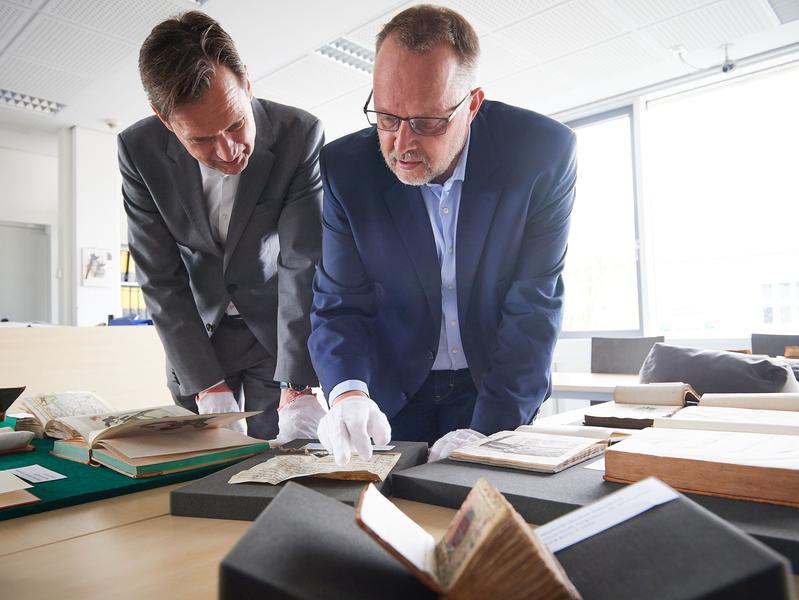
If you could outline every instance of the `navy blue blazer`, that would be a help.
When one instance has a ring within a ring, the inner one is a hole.
[[[478,393],[471,428],[487,434],[529,423],[549,394],[552,357],[561,322],[564,290],[562,278],[576,177],[576,135],[566,126],[537,113],[486,100],[473,121],[456,234],[456,270],[458,309],[463,349]],[[442,314],[440,267],[430,221],[419,188],[401,183],[383,162],[375,129],[369,128],[333,141],[322,149],[320,161],[324,190],[322,259],[315,276],[310,353],[325,394],[343,380],[356,379],[366,382],[372,397],[390,419],[398,413],[428,377],[437,352]]]

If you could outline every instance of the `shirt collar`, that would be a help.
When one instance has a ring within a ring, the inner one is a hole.
[[[471,131],[470,127],[467,134],[467,139],[461,154],[451,176],[442,184],[429,183],[424,185],[430,188],[436,190],[442,189],[447,192],[448,192],[456,181],[464,182],[465,176],[465,171],[467,160]]]

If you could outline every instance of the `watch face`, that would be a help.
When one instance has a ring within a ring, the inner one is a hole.
[[[307,386],[301,384],[289,383],[288,382],[287,387],[290,389],[296,391],[300,391],[305,390]]]

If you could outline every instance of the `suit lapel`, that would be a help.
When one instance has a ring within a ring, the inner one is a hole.
[[[221,254],[221,250],[211,235],[209,218],[202,186],[202,178],[197,160],[190,155],[180,143],[174,134],[169,133],[166,154],[177,165],[172,173],[173,188],[206,250],[216,254]]]
[[[501,182],[494,179],[493,175],[498,166],[498,152],[484,116],[479,113],[472,125],[467,162],[460,203],[456,237],[456,277],[458,289],[458,313],[461,320],[466,318],[473,285],[495,210],[502,192]]]
[[[255,205],[263,192],[274,162],[275,157],[270,148],[273,142],[273,130],[267,114],[258,100],[253,99],[252,103],[253,113],[256,129],[256,135],[253,152],[249,159],[247,166],[241,175],[236,195],[229,225],[225,247],[223,269],[226,269],[253,211]]]
[[[431,224],[421,193],[417,187],[405,185],[398,181],[394,175],[390,173],[395,182],[386,192],[386,203],[405,246],[408,255],[415,269],[425,294],[435,323],[439,325],[441,318],[441,289],[440,267]]]

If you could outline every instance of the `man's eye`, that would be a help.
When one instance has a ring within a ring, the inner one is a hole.
[[[235,124],[227,130],[230,132],[236,131],[240,129],[244,126],[244,120],[241,120],[241,121]]]

